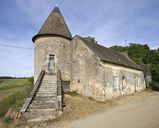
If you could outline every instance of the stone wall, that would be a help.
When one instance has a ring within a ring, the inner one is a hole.
[[[76,91],[80,94],[84,95],[88,97],[92,97],[97,100],[101,100],[102,95],[101,93],[102,89],[101,91],[100,73],[100,62],[96,55],[91,52],[78,38],[74,38],[74,39],[72,42],[72,76],[71,87],[71,91]]]
[[[138,70],[127,68],[119,65],[115,65],[113,64],[101,62],[99,58],[80,40],[76,36],[72,42],[72,72],[71,91],[76,91],[80,94],[84,95],[88,97],[92,97],[96,100],[101,101],[107,101],[105,100],[111,99],[120,95],[126,95],[134,93],[142,90],[145,89],[145,81],[143,72]],[[118,86],[116,90],[113,89],[114,83],[114,77],[118,77]]]
[[[144,76],[143,72],[138,70],[127,68],[125,67],[112,64],[106,63],[101,62],[100,71],[102,87],[104,91],[105,96],[105,100],[111,99],[120,95],[127,95],[144,90],[146,87]],[[117,77],[118,81],[117,89],[114,90],[113,86],[114,82],[114,77]]]
[[[111,64],[110,63],[102,62],[100,60],[81,40],[76,37],[71,41],[61,37],[41,37],[36,39],[35,44],[35,69],[34,74],[35,82],[41,70],[45,69],[46,73],[48,66],[48,59],[49,55],[55,55],[55,74],[58,69],[62,70],[61,71],[61,76],[63,81],[70,81],[70,91],[76,91],[80,94],[90,97],[94,98],[96,100],[101,101],[105,101],[111,99],[120,95],[126,95],[134,93],[143,90],[146,86],[143,72],[138,70],[127,68],[123,66]],[[118,85],[117,89],[113,89],[114,83],[114,77],[118,77]]]
[[[71,57],[70,42],[69,40],[61,37],[39,37],[41,38],[37,38],[35,42],[34,65],[34,80],[36,83],[37,77],[38,77],[41,70],[45,69],[46,73],[48,69],[49,54],[50,55],[54,55],[55,57],[55,74],[58,69],[62,70],[61,71],[62,77],[62,79],[66,81],[70,81],[71,77]]]

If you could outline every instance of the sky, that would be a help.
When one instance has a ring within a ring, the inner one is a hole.
[[[34,45],[32,42],[32,37],[37,33],[47,17],[56,5],[58,5],[73,36],[78,35],[85,37],[90,36],[95,37],[99,44],[108,47],[115,45],[120,45],[125,46],[132,43],[148,44],[150,48],[154,49],[159,47],[159,0],[0,0],[0,59],[0,76],[9,76],[18,77],[29,76],[33,76],[34,72]],[[7,46],[17,46],[15,47],[5,47]]]

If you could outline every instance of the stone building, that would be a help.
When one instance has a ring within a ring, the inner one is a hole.
[[[54,96],[54,104],[50,105],[52,107],[53,105],[57,110],[62,104],[62,90],[67,91],[75,91],[80,94],[89,97],[91,97],[96,100],[105,102],[105,101],[121,95],[126,95],[135,93],[145,89],[146,86],[145,81],[143,70],[140,66],[134,63],[127,55],[119,53],[111,49],[102,46],[96,43],[90,42],[83,38],[79,36],[72,37],[72,36],[58,7],[55,7],[42,26],[39,32],[32,39],[34,43],[35,49],[34,76],[35,86],[38,80],[41,85],[35,87],[33,96],[32,94],[32,99],[28,104],[25,111],[31,107],[29,106],[33,106],[32,110],[33,109],[38,109],[38,105],[45,106],[40,109],[46,109],[45,104],[46,100],[45,98],[50,96]],[[45,99],[41,104],[36,100],[40,96],[41,100]],[[43,77],[39,78],[42,71],[45,71],[45,75]],[[54,91],[50,92],[52,88]],[[34,102],[34,101],[36,101],[36,106]],[[61,85],[58,84],[61,83]]]

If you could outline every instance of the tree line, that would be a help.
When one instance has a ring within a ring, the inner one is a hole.
[[[150,65],[150,67],[152,78],[152,82],[151,84],[154,89],[159,90],[159,48],[155,49],[150,49],[150,48],[147,44],[131,43],[130,42],[129,46],[120,46],[116,45],[111,47],[110,48],[115,50],[119,52],[126,52],[124,51],[128,52],[129,57],[135,62],[139,65],[148,64]]]

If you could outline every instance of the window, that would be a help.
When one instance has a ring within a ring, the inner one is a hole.
[[[70,90],[70,81],[62,81],[62,85],[64,93],[65,92],[69,92]]]
[[[118,76],[114,76],[113,81],[113,90],[118,90],[119,88],[119,77]]]
[[[135,77],[134,76],[135,81],[135,85],[136,87],[139,86],[139,78]]]
[[[127,88],[126,87],[126,80],[124,76],[122,76],[122,78],[121,89]]]

